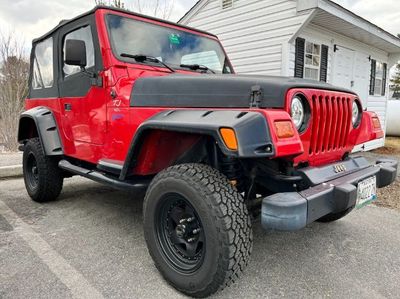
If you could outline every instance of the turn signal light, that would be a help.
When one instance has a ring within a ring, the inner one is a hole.
[[[295,136],[295,134],[293,126],[291,121],[276,121],[275,124],[275,130],[278,138],[282,139],[285,138],[290,138]]]
[[[378,117],[373,117],[372,119],[373,125],[375,129],[380,129],[381,127],[381,125]]]
[[[238,145],[236,135],[234,130],[230,128],[221,128],[220,131],[220,133],[222,137],[224,142],[228,149],[233,150],[238,150]]]

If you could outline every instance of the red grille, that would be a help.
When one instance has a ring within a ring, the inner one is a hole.
[[[312,119],[311,123],[312,127],[309,151],[310,156],[321,154],[328,152],[341,151],[347,146],[347,141],[350,130],[352,113],[352,99],[348,97],[328,95],[324,94],[313,94],[311,99],[309,101],[312,113]]]

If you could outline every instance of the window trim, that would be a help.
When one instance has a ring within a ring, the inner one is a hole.
[[[384,62],[380,60],[372,59],[371,60],[371,69],[370,88],[370,92],[369,96],[376,97],[376,98],[381,97],[385,97],[387,94],[387,86],[386,88],[387,80],[387,75],[388,70],[387,67],[387,63]],[[382,75],[380,76],[377,75],[378,65],[381,65],[382,69]],[[381,80],[380,89],[378,93],[376,86],[377,88],[376,82],[377,80]]]
[[[93,47],[94,61],[93,60],[94,65],[87,68],[85,69],[87,70],[91,70],[95,68],[96,66],[97,59],[96,58],[96,51],[95,47],[96,47],[95,41],[93,35],[92,25],[89,23],[76,27],[71,30],[67,32],[62,34],[61,39],[61,50],[60,48],[61,56],[61,60],[60,58],[61,63],[60,72],[63,79],[64,80],[68,79],[84,72],[81,71],[66,76],[66,74],[64,71],[64,67],[65,63],[64,58],[64,48],[65,40],[66,36],[70,34],[83,28],[88,27],[91,35],[92,43]]]
[[[30,85],[30,86],[34,91],[47,90],[53,88],[55,85],[56,75],[54,67],[55,62],[54,55],[55,46],[55,41],[53,36],[50,36],[38,42],[34,47],[32,57],[32,79]],[[43,81],[43,76],[40,70],[40,69],[37,57],[36,52],[38,45],[45,43],[45,42],[50,41],[51,46],[52,60],[52,83],[50,86],[46,86]],[[36,88],[34,86],[35,70],[35,66],[37,66],[37,68],[42,78],[42,82],[43,86]]]
[[[131,65],[137,65],[145,68],[150,67],[153,69],[158,67],[158,69],[166,72],[170,72],[167,68],[157,63],[148,62],[144,63],[136,61],[132,61],[132,59],[121,57],[116,50],[115,44],[111,36],[111,30],[107,20],[109,16],[117,16],[148,24],[159,26],[158,24],[147,20],[140,19],[133,15],[128,16],[115,13],[106,13],[104,16],[105,25],[107,32],[107,38],[111,47],[111,52],[114,58],[119,61]],[[172,25],[167,25],[165,27],[195,35],[198,35],[204,38],[209,39],[216,42],[221,47],[223,55],[225,55],[224,68],[227,67],[232,71],[227,74],[235,74],[235,72],[231,62],[226,52],[219,39],[215,37],[209,35],[199,34],[195,31],[191,31],[185,28],[176,28]],[[174,69],[179,70],[190,71],[196,73],[198,71],[192,71],[186,68],[174,67]]]
[[[306,79],[318,81],[320,81],[321,71],[322,50],[322,44],[311,41],[310,41],[306,39],[305,42],[304,47],[304,65],[303,78]],[[320,65],[316,66],[312,65],[314,64],[307,64],[307,54],[310,55],[310,53],[307,53],[307,43],[311,43],[313,45],[318,45],[319,47],[319,53],[318,55],[313,53],[311,53],[312,57],[311,60],[314,56],[319,56],[318,64]],[[316,79],[314,78],[307,78],[306,75],[306,68],[313,69],[318,71]]]

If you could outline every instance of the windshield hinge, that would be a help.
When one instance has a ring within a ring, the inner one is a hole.
[[[251,97],[250,108],[258,108],[262,100],[262,89],[260,85],[255,85],[251,87]]]

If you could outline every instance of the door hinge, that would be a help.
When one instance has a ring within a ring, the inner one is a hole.
[[[334,46],[334,52],[337,52],[339,49],[336,43]]]
[[[263,98],[262,89],[260,85],[255,85],[251,87],[251,97],[250,108],[258,108]]]

